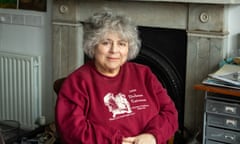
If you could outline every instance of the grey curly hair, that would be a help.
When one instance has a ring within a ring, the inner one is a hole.
[[[117,14],[113,14],[113,12],[109,10],[104,10],[104,11],[97,13],[96,13],[86,20],[84,24],[83,47],[83,49],[85,53],[89,58],[93,59],[94,57],[95,48],[99,43],[102,39],[102,35],[103,36],[108,32],[113,31],[119,33],[122,39],[126,40],[128,42],[129,48],[128,56],[128,60],[131,60],[135,58],[138,54],[140,50],[141,43],[138,35],[138,31],[136,25],[132,22],[130,18],[124,15]]]

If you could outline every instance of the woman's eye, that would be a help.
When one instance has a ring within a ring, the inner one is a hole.
[[[111,43],[107,41],[103,41],[102,44],[103,45],[107,45]]]
[[[124,42],[120,42],[119,45],[122,46],[126,46],[128,44]]]

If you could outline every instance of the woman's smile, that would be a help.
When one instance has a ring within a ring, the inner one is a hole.
[[[120,59],[121,58],[115,57],[106,57],[111,61],[119,61]]]

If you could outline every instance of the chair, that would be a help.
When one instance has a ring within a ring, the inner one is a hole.
[[[66,78],[64,77],[62,78],[60,78],[54,81],[53,86],[53,88],[54,92],[58,95],[59,92],[63,83]],[[56,137],[56,139],[55,144],[61,144],[61,141],[59,136],[57,132]]]
[[[53,88],[56,94],[58,94],[63,83],[66,78],[64,77],[59,79],[58,79],[54,81]]]

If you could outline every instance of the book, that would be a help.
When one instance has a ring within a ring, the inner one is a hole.
[[[202,81],[203,84],[215,86],[223,87],[228,88],[239,89],[240,91],[240,86],[237,86],[233,84],[220,80],[209,77],[205,79]]]
[[[236,65],[226,64],[224,65],[220,68],[220,69],[213,73],[209,74],[209,77],[219,80],[229,83],[233,85],[238,86],[240,87],[240,66]]]

